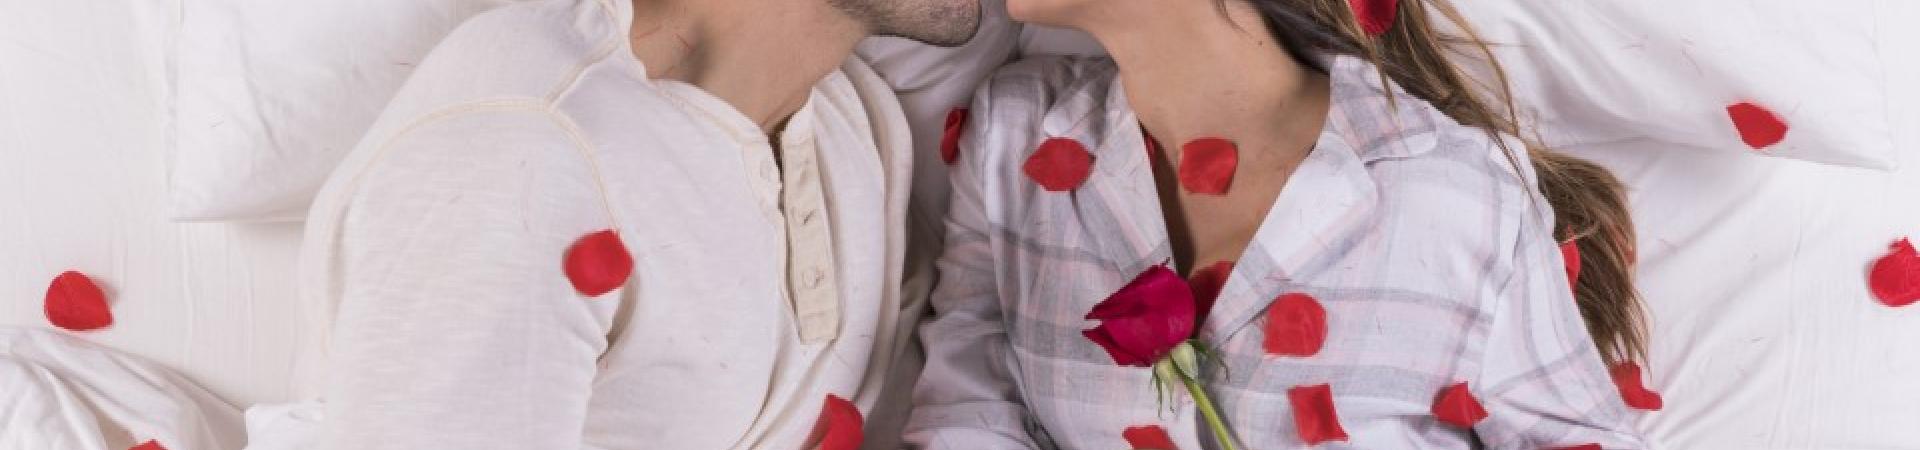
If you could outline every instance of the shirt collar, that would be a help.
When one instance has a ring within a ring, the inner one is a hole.
[[[1430,151],[1439,145],[1436,133],[1440,127],[1454,122],[1427,102],[1409,94],[1395,82],[1384,77],[1377,66],[1361,58],[1342,55],[1327,55],[1319,65],[1327,68],[1331,85],[1329,116],[1315,151],[1322,151],[1336,140],[1364,164],[1383,159],[1413,157]],[[1082,139],[1099,156],[1104,152],[1132,152],[1144,144],[1134,111],[1129,104],[1123,85],[1116,74],[1105,88],[1088,90],[1101,95],[1063,95],[1044,117],[1044,129],[1050,136]],[[1128,171],[1145,168],[1144,159],[1132,157],[1141,153],[1114,155],[1123,163],[1100,166],[1109,170]],[[1118,70],[1109,63],[1098,70]]]
[[[1314,148],[1291,175],[1220,295],[1202,332],[1203,339],[1224,339],[1253,321],[1273,298],[1264,291],[1278,280],[1291,281],[1330,259],[1352,234],[1347,232],[1364,223],[1378,204],[1377,186],[1366,166],[1376,161],[1417,156],[1438,146],[1437,129],[1445,118],[1424,101],[1414,97],[1382,77],[1375,66],[1357,57],[1333,56],[1325,60],[1332,85],[1330,114]],[[1070,86],[1044,118],[1043,129],[1050,137],[1071,137],[1090,144],[1097,171],[1082,194],[1115,199],[1157,193],[1147,160],[1144,139],[1118,76],[1106,77],[1090,74],[1080,79],[1108,79],[1110,84]],[[1133,229],[1159,231],[1101,241],[1103,246],[1124,245],[1107,251],[1135,254],[1132,266],[1121,270],[1141,270],[1169,259],[1163,213],[1156,202],[1138,202],[1139,211],[1123,212],[1121,220],[1145,220]],[[1118,70],[1109,63],[1090,70]]]

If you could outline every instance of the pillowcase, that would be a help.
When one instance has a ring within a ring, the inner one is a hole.
[[[173,156],[169,177],[171,215],[178,221],[258,221],[299,220],[334,167],[357,143],[415,67],[438,42],[469,17],[513,0],[336,0],[314,1],[194,0],[182,2],[182,24],[177,42],[176,115]]]
[[[1549,145],[1574,145],[1642,139],[1857,167],[1891,169],[1897,160],[1890,109],[1893,62],[1913,55],[1887,51],[1902,43],[1920,41],[1912,8],[1902,8],[1892,0],[1619,0],[1595,1],[1469,0],[1453,2],[1483,39],[1491,43],[1506,73],[1523,122],[1534,126]],[[1482,81],[1494,79],[1484,62],[1468,62],[1468,71]]]

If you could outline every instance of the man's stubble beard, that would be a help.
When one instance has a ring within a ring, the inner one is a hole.
[[[867,25],[872,35],[900,37],[938,46],[958,46],[970,40],[979,25],[981,15],[978,0],[828,0],[831,5]]]

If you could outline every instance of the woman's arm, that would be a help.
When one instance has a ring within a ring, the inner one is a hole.
[[[1481,374],[1470,388],[1485,404],[1489,417],[1474,428],[1491,449],[1535,449],[1569,447],[1592,443],[1609,450],[1646,448],[1635,426],[1635,415],[1625,407],[1588,332],[1570,290],[1558,251],[1547,235],[1523,233],[1516,252],[1515,269],[1492,304],[1493,320],[1482,358]]]
[[[343,220],[335,266],[340,297],[333,337],[324,449],[341,450],[449,448],[474,449],[579,449],[598,358],[606,348],[611,318],[624,289],[591,299],[574,290],[563,270],[563,254],[577,238],[612,226],[581,152],[545,112],[535,110],[500,110],[463,113],[429,122],[391,141],[378,162],[359,176]]]
[[[915,406],[904,439],[913,448],[933,450],[988,450],[1040,448],[1028,431],[1030,416],[1014,382],[1013,361],[999,294],[996,253],[992,242],[981,173],[983,148],[990,123],[976,122],[961,139],[962,160],[951,169],[952,204],[948,214],[944,253],[938,259],[939,282],[930,297],[934,318],[921,326],[920,337],[926,351],[926,363],[914,395]],[[976,111],[987,111],[987,89],[982,89],[973,104]]]

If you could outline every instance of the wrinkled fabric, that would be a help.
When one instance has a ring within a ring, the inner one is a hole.
[[[20,327],[0,327],[0,450],[123,450],[151,440],[173,449],[239,450],[245,438],[239,410],[183,377],[156,364],[52,330]]]

